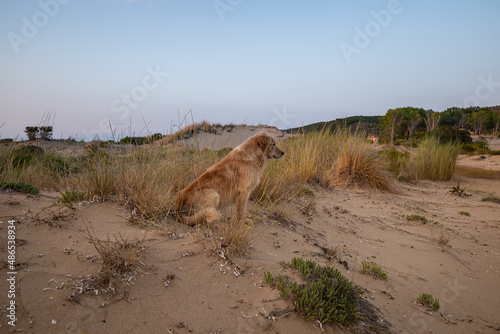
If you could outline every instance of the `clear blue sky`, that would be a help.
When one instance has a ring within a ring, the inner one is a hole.
[[[383,115],[390,108],[412,106],[441,111],[451,106],[475,104],[489,106],[500,104],[500,1],[442,1],[410,0],[364,1],[218,0],[214,1],[98,0],[51,0],[29,1],[0,1],[0,126],[0,138],[23,138],[26,125],[37,125],[47,109],[55,111],[54,137],[88,139],[95,134],[107,139],[110,123],[119,137],[127,134],[131,123],[133,135],[145,135],[144,118],[150,132],[167,133],[183,114],[191,110],[195,121],[206,120],[217,123],[271,124],[284,128],[355,115]]]

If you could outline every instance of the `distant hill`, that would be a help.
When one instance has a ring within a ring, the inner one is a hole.
[[[500,106],[491,106],[493,107],[489,107],[492,112],[500,112]]]
[[[358,131],[359,132],[365,132],[369,135],[379,135],[380,131],[380,127],[379,123],[381,116],[352,116],[345,118],[341,118],[331,121],[314,123],[300,127],[293,128],[287,129],[282,131],[286,133],[295,133],[301,131],[306,132],[311,132],[318,131],[323,129],[334,130],[338,128],[348,128],[352,132]]]

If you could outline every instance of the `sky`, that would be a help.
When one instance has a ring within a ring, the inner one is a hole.
[[[224,124],[273,125],[283,129],[355,115],[384,115],[388,109],[409,106],[442,111],[451,106],[500,106],[500,0],[444,0],[440,1],[414,0],[353,1],[237,0],[182,1],[154,0],[1,0],[0,7],[0,138],[25,138],[24,127],[35,125],[53,125],[53,138],[74,138],[79,140],[104,139],[172,132],[185,124],[204,120]]]

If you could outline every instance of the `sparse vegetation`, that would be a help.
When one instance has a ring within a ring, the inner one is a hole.
[[[414,215],[406,215],[407,222],[408,221],[419,221],[425,224],[429,223],[429,220],[423,216],[412,214]]]
[[[363,260],[361,264],[361,268],[360,272],[364,274],[369,274],[374,277],[383,280],[387,280],[388,276],[386,272],[384,272],[382,268],[378,265],[372,262],[369,262],[365,260]]]
[[[418,303],[430,308],[431,309],[435,311],[439,310],[440,306],[439,299],[435,298],[430,294],[424,293],[422,293],[418,296],[417,301]]]
[[[445,228],[441,227],[435,227],[437,228],[433,228],[432,233],[433,237],[438,243],[442,245],[446,245],[449,243],[450,239],[450,237]]]
[[[40,191],[37,187],[25,182],[21,181],[16,181],[7,183],[2,181],[1,183],[0,181],[0,189],[3,190],[9,190],[21,192],[29,194],[39,195]]]
[[[282,267],[294,269],[299,272],[302,278],[306,280],[306,284],[299,284],[293,281],[289,278],[280,274],[274,277],[270,272],[266,272],[263,277],[264,281],[273,287],[276,286],[279,291],[280,296],[285,299],[290,299],[299,313],[307,320],[318,320],[322,323],[330,322],[343,325],[348,325],[356,322],[360,319],[357,311],[359,296],[357,290],[353,287],[350,281],[346,278],[336,269],[326,266],[322,267],[313,261],[293,258],[290,264],[282,262]]]
[[[210,231],[213,236],[213,244],[212,246],[215,251],[219,250],[223,251],[225,255],[231,255],[240,256],[246,254],[251,238],[251,233],[253,230],[253,222],[237,221],[235,215],[233,215],[225,221],[218,222],[215,227],[210,227]]]
[[[461,188],[459,182],[457,182],[457,185],[453,187],[452,188],[449,192],[452,194],[456,194],[457,196],[462,197],[470,196],[469,194],[465,193],[465,188]]]
[[[470,216],[470,213],[466,211],[460,211],[459,214],[462,215],[466,216]]]
[[[90,293],[94,294],[105,293],[110,293],[115,294],[120,283],[125,280],[130,281],[135,274],[140,263],[140,259],[144,256],[145,252],[149,247],[145,245],[146,234],[139,240],[130,241],[125,239],[120,235],[111,239],[109,237],[105,240],[99,239],[91,228],[87,228],[87,238],[93,244],[99,255],[99,259],[101,266],[98,272],[87,276],[77,282],[75,288],[81,291],[79,293]]]
[[[490,196],[482,198],[482,201],[492,202],[495,203],[500,204],[500,197],[496,196]]]
[[[82,201],[86,198],[87,198],[87,194],[84,192],[77,190],[68,190],[63,193],[64,192],[60,192],[60,193],[62,197],[58,200],[67,206],[72,209],[74,209],[73,202]]]

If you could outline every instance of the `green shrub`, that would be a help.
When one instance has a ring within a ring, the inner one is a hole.
[[[432,132],[432,135],[439,140],[440,143],[445,144],[448,142],[451,142],[459,144],[468,144],[472,143],[472,139],[468,130],[458,129],[457,128],[449,125],[445,125],[439,127]]]
[[[429,223],[429,220],[426,218],[422,216],[418,215],[407,215],[406,218],[409,221],[419,221],[425,224]]]
[[[8,183],[7,183],[3,181],[1,182],[0,183],[0,189],[5,190],[11,190],[25,193],[30,194],[39,195],[40,191],[37,187],[25,182],[20,181],[16,181]]]
[[[494,196],[489,196],[481,199],[483,200],[481,201],[487,201],[495,203],[500,204],[500,197]]]
[[[460,150],[460,154],[476,155],[483,154],[491,154],[492,152],[488,147],[486,143],[482,142],[480,143],[469,143],[461,145]]]
[[[44,155],[44,150],[38,146],[30,145],[19,147],[12,151],[10,158],[12,162],[12,166],[15,168],[22,168],[34,162],[35,158],[38,158]]]
[[[393,173],[396,177],[399,175],[403,166],[407,163],[409,156],[409,152],[402,152],[398,151],[393,148],[392,149],[379,151],[381,152],[378,152],[383,155],[388,159],[389,163],[388,167],[389,171]]]
[[[281,274],[273,278],[270,272],[264,273],[264,280],[272,286],[276,286],[280,292],[280,296],[285,299],[291,298],[296,310],[300,312],[305,319],[312,320],[318,320],[322,323],[330,322],[343,325],[348,325],[360,321],[357,310],[359,297],[357,290],[353,287],[350,281],[346,278],[336,269],[328,266],[322,267],[313,261],[293,258],[290,264],[282,262],[283,266],[297,270],[307,282],[304,284],[297,284]]]
[[[48,167],[50,171],[56,174],[68,174],[69,172],[69,165],[66,161],[59,157],[51,156],[45,156],[43,160],[43,163]]]
[[[376,278],[383,280],[387,280],[388,276],[386,272],[384,272],[382,268],[374,263],[363,260],[362,262],[362,266],[360,272],[364,274],[369,274]]]
[[[417,301],[417,302],[421,304],[430,308],[435,311],[439,310],[440,306],[439,299],[435,298],[430,294],[424,293],[422,293],[418,296]]]
[[[75,190],[68,190],[64,192],[65,193],[61,192],[60,193],[62,197],[58,200],[63,203],[67,206],[72,209],[74,208],[72,202],[83,201],[86,197],[87,199],[87,193],[81,191]]]

